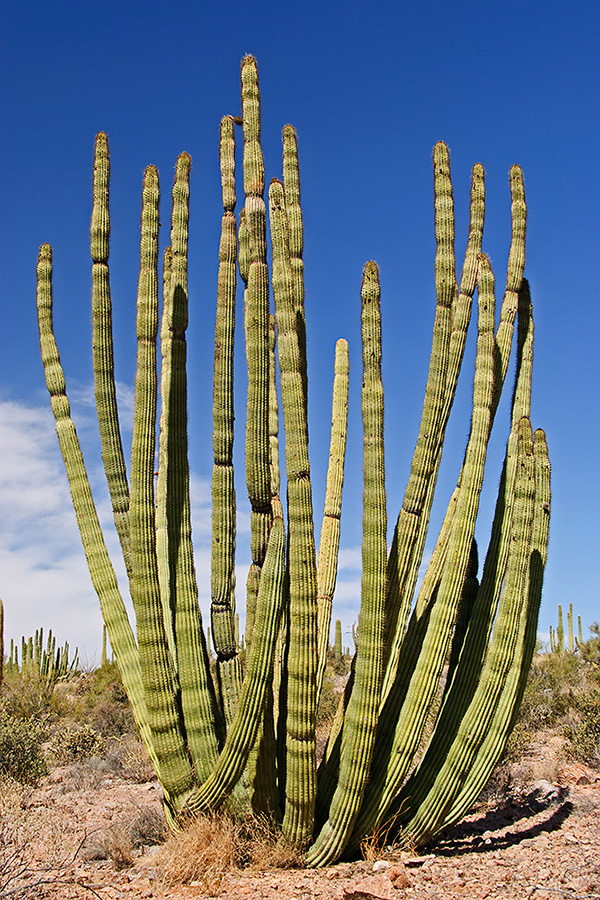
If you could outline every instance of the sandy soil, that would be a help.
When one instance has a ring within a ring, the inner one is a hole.
[[[600,776],[580,765],[566,765],[557,770],[553,782],[541,781],[511,792],[499,801],[482,803],[429,852],[419,855],[396,852],[375,861],[342,864],[321,870],[280,869],[226,874],[215,894],[222,900],[238,900],[242,898],[322,900],[445,900],[449,898],[495,898],[547,900],[563,897],[600,899]],[[0,897],[62,898],[69,900],[154,898],[158,900],[195,900],[212,896],[200,882],[168,888],[160,882],[154,862],[157,850],[149,845],[133,852],[128,838],[133,824],[148,843],[161,826],[161,801],[158,783],[134,784],[111,772],[73,767],[54,770],[29,796],[22,810],[0,837],[4,842],[0,871]],[[28,894],[12,894],[21,884],[29,885]]]

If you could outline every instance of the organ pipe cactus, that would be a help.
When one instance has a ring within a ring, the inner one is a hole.
[[[315,717],[327,654],[338,561],[348,406],[348,346],[342,339],[336,347],[330,452],[324,513],[316,552],[308,437],[308,390],[302,220],[297,137],[291,125],[283,129],[283,174],[269,183],[267,215],[260,133],[260,96],[255,59],[242,60],[242,116],[226,116],[221,123],[220,156],[223,205],[217,288],[213,406],[211,629],[217,666],[213,678],[199,606],[191,536],[186,402],[187,248],[190,157],[179,156],[172,196],[171,239],[162,266],[162,321],[158,256],[159,174],[150,166],[144,176],[137,313],[138,355],[130,481],[124,461],[115,392],[109,275],[109,155],[106,135],[97,136],[91,237],[94,369],[103,458],[135,613],[135,629],[130,622],[103,539],[70,412],[52,322],[52,250],[43,244],[38,261],[38,310],[42,356],[60,443],[92,579],[139,729],[162,784],[169,821],[176,830],[183,818],[223,805],[243,815],[252,807],[281,822],[283,836],[306,852],[307,864],[320,867],[358,849],[365,837],[392,830],[419,846],[464,813],[490,775],[514,723],[534,647],[547,544],[550,500],[548,455],[543,431],[533,433],[529,422],[533,327],[529,289],[524,277],[526,207],[521,169],[511,168],[512,234],[505,289],[496,318],[494,275],[482,248],[485,201],[485,171],[478,163],[472,172],[469,235],[460,275],[455,258],[454,206],[448,149],[440,142],[434,149],[436,307],[431,358],[420,427],[406,491],[391,542],[387,547],[379,268],[367,262],[362,284],[364,478],[361,607],[352,671],[323,758],[317,767]],[[242,284],[248,382],[246,429],[246,484],[251,510],[251,565],[247,583],[246,672],[242,672],[235,580],[234,390],[233,372],[237,268]],[[477,346],[470,431],[463,461],[423,582],[415,596],[447,424],[455,395],[475,296],[478,310]],[[510,430],[490,540],[480,577],[475,530],[486,457],[517,324],[517,348]],[[243,125],[243,206],[236,220],[235,125]],[[285,504],[280,500],[279,429],[285,435]]]
[[[78,659],[78,652],[76,647],[73,657],[69,660],[69,645],[67,641],[63,646],[57,646],[56,638],[50,629],[45,643],[44,632],[41,627],[29,638],[21,637],[21,660],[19,664],[19,655],[18,644],[11,639],[6,665],[7,670],[11,672],[29,672],[33,673],[45,682],[47,687],[51,688],[59,679],[67,678],[77,673]]]

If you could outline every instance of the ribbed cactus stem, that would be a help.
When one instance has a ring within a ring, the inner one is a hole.
[[[342,624],[340,619],[335,619],[335,632],[333,654],[334,652],[334,658],[339,661],[342,657]]]
[[[317,587],[310,468],[308,454],[308,427],[303,396],[302,365],[296,324],[287,221],[285,212],[283,186],[279,181],[273,180],[269,190],[270,223],[273,248],[273,284],[278,332],[278,344],[282,402],[286,439],[286,458],[288,497],[290,619],[289,628],[287,731],[286,798],[283,833],[292,843],[302,846],[309,842],[312,832],[316,785],[316,740],[315,731],[316,709],[317,630],[316,599]]]
[[[305,296],[303,250],[304,241],[302,212],[300,202],[300,181],[297,136],[294,127],[287,124],[282,131],[283,149],[283,181],[286,213],[287,217],[291,267],[298,336],[298,342],[301,361],[304,401],[307,405],[308,381],[306,351],[306,325],[304,305]]]
[[[564,653],[564,631],[562,611],[562,607],[559,603],[558,610],[558,626],[556,634],[557,653]]]
[[[357,834],[365,834],[384,820],[389,806],[408,770],[421,738],[427,715],[441,673],[467,570],[474,532],[489,435],[494,371],[493,353],[494,329],[493,278],[487,259],[482,255],[480,259],[480,277],[479,328],[471,428],[454,511],[445,564],[426,609],[413,624],[416,631],[425,630],[420,641],[411,636],[400,667],[401,677],[381,712],[379,727],[381,734],[373,764],[373,770],[357,828]],[[384,759],[389,755],[387,767]]]
[[[161,761],[160,779],[175,799],[193,787],[193,774],[187,755],[186,741],[177,703],[178,688],[174,662],[169,654],[163,619],[156,551],[154,489],[155,429],[157,402],[156,342],[158,327],[158,275],[157,271],[159,204],[158,176],[155,167],[148,167],[144,177],[137,315],[138,354],[135,393],[134,424],[132,447],[130,514],[131,524],[132,580],[132,598],[136,613],[138,642],[149,720],[157,753]]]
[[[267,260],[264,163],[260,143],[260,96],[256,60],[248,55],[242,62],[241,74],[244,145],[243,161],[245,202],[244,213],[244,237],[240,236],[240,245],[245,242],[244,257],[240,259],[242,269],[247,268],[247,285],[245,293],[245,327],[248,380],[246,435],[246,479],[251,508],[251,544],[252,566],[248,580],[248,601],[250,608],[254,605],[271,519],[269,443],[269,280]],[[251,638],[252,615],[246,633],[248,645]]]
[[[186,812],[195,812],[216,807],[222,803],[242,774],[257,735],[268,690],[272,676],[275,648],[284,598],[285,558],[285,527],[282,519],[275,517],[271,530],[258,594],[255,625],[256,637],[249,652],[247,673],[243,683],[235,719],[228,733],[224,748],[213,770],[204,783],[187,798]]]
[[[187,404],[186,345],[185,334],[188,322],[187,263],[189,220],[189,179],[192,159],[184,152],[178,157],[172,192],[170,279],[164,305],[161,332],[162,367],[161,380],[163,441],[159,446],[159,480],[166,489],[167,554],[169,577],[169,603],[177,652],[177,672],[187,744],[197,779],[202,780],[211,772],[218,753],[218,746],[222,731],[222,723],[217,707],[199,606],[192,539],[187,432]]]
[[[573,628],[573,606],[570,602],[567,617],[568,629],[567,636],[567,644],[568,652],[572,654],[575,652],[575,644]]]
[[[96,136],[95,146],[93,192],[93,204],[91,224],[92,292],[93,357],[95,394],[103,463],[112,504],[114,521],[120,542],[127,573],[131,574],[129,519],[129,492],[125,462],[119,424],[114,367],[112,320],[112,309],[109,274],[109,239],[110,235],[109,194],[110,161],[108,139],[103,131]]]
[[[336,345],[332,409],[332,424],[324,512],[320,538],[317,569],[317,610],[319,643],[318,648],[317,703],[320,696],[325,669],[330,636],[331,613],[337,575],[340,532],[342,497],[347,431],[349,379],[349,362],[347,341],[340,339]],[[339,658],[341,658],[341,623],[340,625]]]
[[[307,855],[307,864],[315,866],[330,864],[339,857],[349,839],[363,796],[363,791],[369,775],[379,707],[383,661],[384,616],[387,551],[387,530],[383,426],[383,387],[381,377],[381,330],[379,278],[376,263],[370,262],[365,266],[361,294],[362,308],[363,370],[362,408],[364,439],[363,461],[364,495],[360,630],[355,664],[354,685],[344,719],[338,781],[326,822]]]
[[[211,620],[214,645],[217,656],[218,682],[221,706],[227,727],[232,722],[237,704],[242,677],[235,634],[235,528],[236,506],[233,460],[234,420],[233,389],[233,364],[235,313],[237,247],[235,210],[235,137],[233,120],[228,116],[221,121],[220,152],[223,210],[219,256],[213,390],[213,448],[214,460],[212,480]]]
[[[454,252],[454,211],[448,147],[440,141],[434,148],[434,179],[436,256],[435,269],[437,302],[429,370],[419,433],[411,467],[411,473],[395,529],[388,562],[386,670],[382,696],[387,696],[397,672],[400,650],[424,544],[440,459],[445,428],[452,405],[462,361],[475,283],[484,217],[484,174],[482,166],[476,166],[472,174],[470,231],[459,293],[457,282]]]
[[[37,269],[37,302],[41,355],[61,452],[66,469],[83,545],[93,585],[99,598],[104,619],[134,715],[151,760],[158,772],[160,765],[153,744],[148,722],[138,650],[118,587],[117,580],[104,541],[74,424],[71,418],[64,375],[53,331],[52,316],[52,251],[50,245],[44,243],[40,250]]]
[[[527,420],[523,419],[519,426],[518,455],[513,527],[513,538],[502,598],[491,644],[476,688],[469,688],[474,676],[455,679],[448,694],[428,753],[395,802],[394,809],[400,810],[405,835],[421,843],[449,821],[447,813],[451,808],[453,821],[486,778],[501,752],[509,732],[523,670],[523,651],[530,646],[531,611],[536,621],[540,593],[530,583],[530,562],[536,493],[535,467],[531,429]],[[429,795],[425,796],[422,789],[424,784],[431,785]],[[453,747],[447,741],[454,732],[455,736]],[[542,503],[540,498],[537,509],[541,512]],[[460,709],[465,699],[468,708]]]

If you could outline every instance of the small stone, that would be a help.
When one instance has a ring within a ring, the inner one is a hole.
[[[385,860],[378,860],[373,864],[372,871],[375,872],[380,872],[386,870],[390,868],[390,863]]]
[[[412,881],[406,870],[404,865],[400,863],[401,864],[396,864],[389,869],[388,876],[395,889],[402,889],[410,887],[412,883]]]

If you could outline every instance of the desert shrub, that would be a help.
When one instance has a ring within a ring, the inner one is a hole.
[[[7,714],[14,717],[28,720],[45,718],[50,714],[54,685],[49,683],[37,673],[28,666],[21,672],[15,669],[6,671],[4,678],[2,690],[2,707]]]
[[[590,638],[582,644],[580,649],[581,657],[591,664],[595,670],[595,680],[600,682],[600,623],[595,622],[590,627]]]
[[[88,713],[90,723],[98,733],[106,738],[119,736],[135,732],[136,728],[132,712],[129,706],[113,702],[110,698],[101,699]]]
[[[317,716],[317,727],[321,727],[330,726],[334,718],[340,699],[340,694],[335,691],[335,686],[333,678],[326,674],[323,681]]]
[[[156,779],[156,774],[150,761],[143,743],[131,734],[126,734],[118,738],[109,739],[105,764],[108,769],[118,774],[124,779],[138,783],[145,783]]]
[[[86,842],[83,848],[83,856],[88,860],[110,860],[117,869],[127,868],[132,865],[141,848],[155,845],[165,840],[167,829],[166,822],[162,810],[148,807],[136,809],[133,814],[126,816],[104,829],[93,833]]]
[[[600,691],[592,687],[591,689],[575,697],[570,720],[563,727],[563,732],[569,743],[568,749],[571,756],[592,766],[598,766],[600,762]]]
[[[68,728],[62,729],[55,734],[50,745],[50,752],[55,761],[62,765],[76,762],[96,756],[102,756],[106,749],[106,743],[103,737],[97,733],[91,725],[85,723],[74,728]]]
[[[42,746],[46,733],[45,725],[31,718],[24,718],[11,715],[4,710],[0,710],[0,775],[12,778],[19,782],[27,784],[35,784],[47,772]]]
[[[136,726],[118,668],[115,663],[106,663],[99,668],[82,676],[76,683],[75,690],[79,698],[79,707],[78,718],[90,724],[96,732],[107,738],[135,732]]]

